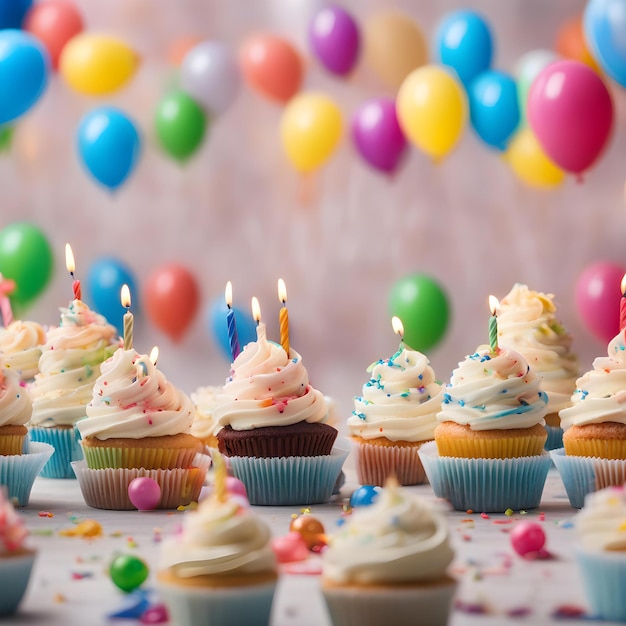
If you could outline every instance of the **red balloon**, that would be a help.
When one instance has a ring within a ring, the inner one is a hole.
[[[143,297],[144,308],[148,317],[155,326],[164,332],[174,341],[179,341],[191,323],[197,312],[200,300],[200,292],[194,276],[183,266],[176,264],[170,264],[157,269],[150,275],[145,283]]]
[[[600,156],[607,144],[614,126],[614,108],[612,98],[602,78],[585,64],[574,60],[560,60],[547,65],[539,74],[531,86],[527,106],[527,114],[530,125],[545,152],[561,169],[579,175],[591,166]]]
[[[28,12],[23,25],[23,29],[29,32],[40,40],[48,50],[53,68],[58,69],[59,58],[63,48],[70,39],[82,32],[84,26],[81,14],[71,2],[60,0],[48,0],[34,4]]]

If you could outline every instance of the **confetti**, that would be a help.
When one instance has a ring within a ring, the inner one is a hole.
[[[48,511],[40,511],[38,514],[39,517],[46,518],[50,518],[54,517],[54,514]]]
[[[480,517],[483,519],[489,519],[489,515],[488,514],[483,512],[483,513],[480,514]]]
[[[59,535],[71,537],[72,536],[80,536],[88,538],[98,537],[102,535],[102,526],[95,520],[88,519],[81,522],[72,528],[59,531]]]
[[[512,509],[508,508],[505,511],[505,515],[510,517],[511,516],[515,513],[514,512]]]

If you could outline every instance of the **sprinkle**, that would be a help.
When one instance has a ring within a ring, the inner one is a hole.
[[[511,508],[507,508],[504,513],[505,513],[505,515],[510,517],[511,516],[515,513],[514,512]]]
[[[80,536],[88,538],[98,537],[102,535],[102,526],[95,520],[88,519],[81,522],[72,528],[59,531],[60,536]]]
[[[502,520],[497,519],[492,521],[493,524],[502,525],[510,524],[514,521],[512,519],[508,519]]]
[[[469,515],[473,514],[474,512],[473,510],[469,509],[465,511],[467,512],[466,513]]]
[[[470,542],[472,538],[471,535],[467,534],[463,534],[462,537],[463,541]]]
[[[527,511],[525,510],[521,510],[519,511],[520,515],[526,515],[527,513]]]
[[[455,603],[455,609],[461,612],[469,614],[479,614],[483,615],[489,613],[489,611],[485,604],[479,602],[473,603],[469,602],[457,601]]]
[[[489,515],[488,514],[483,512],[483,513],[480,514],[481,518],[484,519],[489,519]]]
[[[132,548],[136,548],[138,544],[136,543],[132,537],[127,537],[127,547]]]
[[[563,618],[581,618],[585,616],[585,611],[583,608],[573,605],[561,605],[552,612],[551,617],[556,619]]]
[[[94,575],[93,574],[92,572],[72,572],[71,575],[72,580],[80,580],[86,578],[90,578]]]
[[[556,523],[561,528],[570,529],[568,528],[573,528],[574,526],[573,522],[570,520],[562,520]]]
[[[532,614],[532,609],[528,607],[519,607],[517,608],[509,609],[506,613],[507,616],[512,617],[526,617]]]
[[[545,512],[540,512],[538,516],[539,521],[545,521]]]
[[[64,595],[60,593],[56,593],[53,597],[53,601],[58,604],[66,602],[66,599]]]
[[[48,511],[40,511],[38,514],[39,517],[46,518],[50,518],[54,517],[54,514]]]

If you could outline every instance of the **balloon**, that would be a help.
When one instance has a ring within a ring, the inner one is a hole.
[[[192,49],[203,41],[202,37],[194,35],[187,35],[175,39],[168,48],[167,59],[170,64],[176,67],[181,66],[185,57]]]
[[[340,76],[344,76],[350,73],[356,64],[360,49],[360,35],[357,23],[353,17],[341,7],[335,6],[329,6],[321,10],[314,16],[309,29],[309,42],[314,53],[325,68],[330,72]]]
[[[469,102],[471,123],[478,136],[489,146],[504,150],[510,138],[517,128],[520,120],[517,89],[514,79],[507,74],[494,70],[489,70],[482,73],[472,81],[467,90]]]
[[[77,133],[77,146],[79,155],[84,165],[92,176],[100,183],[110,189],[116,189],[127,179],[134,169],[139,158],[141,149],[141,140],[134,123],[126,115],[123,111],[113,107],[100,107],[86,114],[80,122]]]
[[[228,361],[232,361],[227,322],[227,306],[223,297],[216,297],[212,301],[208,310],[207,320],[209,332],[224,356]],[[235,306],[232,306],[234,313],[239,341],[241,348],[251,342],[256,340],[256,323],[251,314]]]
[[[578,61],[562,60],[549,65],[541,71],[531,87],[527,107],[529,123],[547,155],[563,170],[579,174],[587,169],[597,160],[607,144],[613,127],[613,102],[607,87],[597,73]]]
[[[0,127],[0,153],[9,151],[12,145],[13,139],[14,131],[13,127],[9,126]]]
[[[555,43],[555,50],[562,57],[579,61],[587,65],[596,72],[600,71],[598,64],[590,52],[583,31],[583,20],[582,15],[577,15],[567,20],[558,30]]]
[[[449,307],[447,295],[441,286],[430,276],[423,274],[414,274],[405,276],[396,282],[392,287],[389,298],[389,308],[391,315],[399,317],[403,324],[404,330],[404,342],[413,349],[423,352],[430,350],[440,342],[447,329],[449,317]]]
[[[22,28],[24,19],[27,13],[30,9],[33,3],[33,0],[0,0],[0,29],[18,29]]]
[[[523,55],[517,62],[514,73],[517,79],[517,87],[520,118],[520,124],[525,125],[527,121],[527,115],[526,111],[529,91],[532,84],[540,72],[549,64],[559,59],[558,55],[549,50],[538,49],[529,52]]]
[[[172,157],[182,162],[189,158],[201,145],[205,135],[207,124],[207,117],[196,101],[184,92],[178,91],[168,94],[158,103],[155,119],[156,134],[164,150]]]
[[[412,72],[401,85],[396,101],[397,114],[400,125],[406,137],[421,150],[436,160],[446,155],[457,143],[467,122],[467,100],[463,88],[447,69],[433,65],[427,65]]]
[[[42,231],[33,224],[26,222],[18,222],[10,224],[0,231],[0,273],[7,278],[13,279],[16,284],[16,289],[10,297],[16,315],[27,308],[42,292],[47,285],[52,275],[53,265],[53,257],[50,245]]]
[[[75,6],[67,0],[45,0],[34,5],[29,11],[24,22],[23,28],[41,41],[48,51],[53,69],[58,69],[60,55],[63,48],[69,40],[83,31],[83,22],[81,14]]]
[[[283,145],[289,159],[297,170],[304,173],[315,170],[329,158],[337,146],[341,137],[342,129],[342,115],[340,110],[333,100],[323,94],[309,93],[302,93],[292,99],[286,107],[283,113],[281,123],[281,136]]]
[[[583,18],[584,36],[592,51],[593,55],[604,71],[609,76],[623,87],[626,87],[626,0],[589,0],[586,5]]]
[[[519,131],[510,142],[506,154],[506,160],[516,175],[524,182],[533,187],[540,188],[551,188],[559,186],[565,180],[565,173],[548,158],[531,129],[527,127]]]
[[[196,280],[189,270],[178,264],[173,263],[159,267],[148,277],[143,290],[143,298],[144,306],[147,316],[157,328],[164,332],[174,341],[179,341],[196,315],[200,300],[200,291]]]
[[[575,289],[575,298],[578,312],[590,332],[599,339],[607,343],[616,336],[619,331],[619,314],[621,294],[621,281],[626,269],[614,263],[604,261],[593,264],[587,267],[578,278]]]
[[[352,139],[359,152],[366,162],[376,169],[388,173],[394,172],[401,162],[407,148],[407,142],[398,122],[394,100],[386,98],[380,98],[367,101],[355,112],[352,121]]]
[[[454,69],[463,84],[467,88],[473,79],[483,72],[490,68],[493,54],[493,43],[490,28],[485,19],[479,13],[469,10],[458,10],[446,16],[436,30],[435,39],[435,48],[441,63]]]
[[[240,55],[240,62],[243,75],[248,84],[260,94],[269,99],[282,103],[289,101],[300,89],[304,72],[301,56],[296,50],[291,43],[279,37],[271,35],[258,34],[251,37],[242,44]]]
[[[133,313],[139,309],[138,294],[135,277],[131,269],[116,257],[101,257],[93,262],[89,268],[84,286],[86,299],[95,311],[104,316],[108,322],[116,327],[120,336],[123,336],[123,316],[127,310],[121,305],[120,293],[123,285],[127,284],[131,293],[132,307]]]
[[[366,21],[364,29],[365,57],[367,64],[383,83],[394,90],[398,89],[406,77],[414,70],[428,63],[428,53],[426,40],[419,26],[408,16],[395,11],[386,11],[374,15]]]
[[[0,30],[0,126],[21,116],[33,106],[41,96],[47,87],[50,61],[47,53],[40,41],[31,35],[20,30]]]
[[[100,34],[82,33],[70,39],[62,49],[59,61],[59,72],[70,87],[79,93],[94,96],[100,96],[114,93],[123,87],[135,73],[139,64],[139,56],[125,42],[118,38]]]

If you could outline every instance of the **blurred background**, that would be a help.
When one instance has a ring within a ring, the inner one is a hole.
[[[516,281],[554,295],[560,319],[571,332],[583,372],[617,331],[621,275],[626,272],[625,168],[626,100],[619,57],[626,63],[626,47],[591,54],[611,2],[516,0],[493,2],[346,0],[337,6],[315,0],[259,0],[255,2],[206,0],[73,0],[47,24],[42,0],[4,0],[0,14],[5,28],[18,18],[23,33],[51,46],[65,44],[57,65],[37,72],[32,40],[0,34],[0,90],[2,223],[0,233],[0,271],[10,277],[21,267],[32,293],[13,294],[16,314],[51,326],[59,322],[59,309],[72,299],[72,280],[65,266],[65,243],[71,244],[84,299],[121,327],[118,281],[131,283],[136,349],[145,353],[158,344],[160,369],[183,390],[223,383],[229,372],[224,301],[225,283],[231,281],[241,337],[255,336],[249,300],[257,295],[270,338],[279,341],[277,279],[286,281],[291,345],[302,354],[313,385],[335,399],[341,417],[349,415],[372,361],[392,355],[399,343],[390,323],[392,312],[404,318],[406,338],[427,354],[439,378],[445,381],[462,358],[488,339],[489,294],[503,298]],[[575,59],[559,73],[553,68],[565,58]],[[28,234],[36,247],[15,244]],[[612,19],[626,25],[626,6],[623,12]]]

